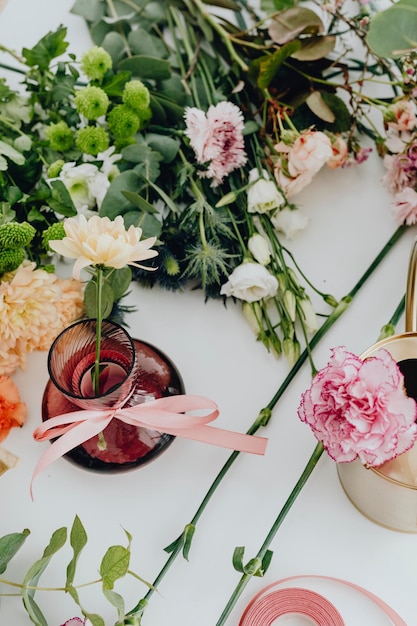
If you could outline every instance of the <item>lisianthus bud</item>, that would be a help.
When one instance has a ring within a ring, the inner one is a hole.
[[[316,314],[309,299],[302,299],[298,301],[302,312],[302,316],[305,328],[308,333],[314,333],[318,328],[318,323]]]
[[[232,191],[230,192],[229,192],[225,195],[216,203],[215,208],[220,208],[227,205],[232,204],[237,198],[237,193],[233,191]]]
[[[287,339],[283,339],[283,350],[289,364],[292,367],[299,357],[300,353],[300,345],[297,340]]]
[[[255,302],[251,303],[243,302],[242,307],[242,311],[251,328],[257,337],[259,336],[259,325],[258,318],[256,314],[256,310],[259,309],[259,303]]]
[[[385,324],[381,329],[380,336],[379,334],[378,341],[394,335],[395,333],[395,328],[393,324]]]
[[[295,321],[296,311],[296,298],[294,292],[288,289],[287,289],[284,294],[283,300],[286,311],[288,316],[291,321]]]
[[[270,249],[268,241],[260,234],[256,233],[249,238],[248,244],[248,248],[255,260],[260,264],[265,266],[269,264],[271,257]]]

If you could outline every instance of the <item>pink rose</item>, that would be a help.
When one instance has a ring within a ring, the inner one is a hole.
[[[288,169],[290,176],[295,177],[301,174],[307,173],[311,175],[317,172],[333,155],[330,138],[322,132],[312,130],[304,132],[297,137],[288,155]]]
[[[403,387],[403,376],[397,364],[387,350],[381,349],[376,356],[363,360],[351,353],[341,346],[332,350],[330,361],[314,378],[310,387],[303,395],[298,410],[298,414],[301,421],[308,423],[317,439],[321,442],[331,458],[338,462],[350,462],[359,457],[363,463],[373,466],[378,466],[411,448],[417,437],[417,426],[415,422],[417,414],[417,406],[415,400],[406,396]]]
[[[294,177],[288,177],[283,171],[281,167],[280,162],[277,162],[274,171],[275,178],[278,185],[287,198],[289,198],[300,192],[303,189],[310,184],[314,176],[308,172],[303,173],[298,175]]]
[[[332,152],[332,156],[326,163],[331,169],[335,169],[345,165],[347,159],[348,151],[348,146],[346,141],[341,137],[336,137],[334,141],[331,144]]]
[[[400,132],[412,130],[415,128],[416,122],[415,107],[412,102],[405,100],[401,100],[389,106],[385,119],[388,127]]]

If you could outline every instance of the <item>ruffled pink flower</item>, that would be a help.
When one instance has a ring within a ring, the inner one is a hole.
[[[332,152],[332,157],[329,158],[326,163],[328,167],[332,169],[336,169],[345,165],[347,160],[348,154],[348,144],[343,138],[339,136],[334,139],[331,144]]]
[[[399,224],[411,225],[417,223],[417,193],[412,187],[405,187],[394,196],[394,215]]]
[[[390,155],[388,154],[384,156],[384,165],[387,171],[382,180],[383,185],[392,193],[395,194],[407,187],[413,186],[417,181],[417,171],[414,165],[414,161],[410,157],[405,154],[400,154]]]
[[[406,396],[403,385],[403,376],[397,364],[387,350],[381,349],[376,356],[363,360],[351,353],[341,346],[332,350],[329,362],[314,378],[310,387],[303,395],[298,410],[299,418],[310,426],[317,439],[321,442],[331,458],[338,462],[350,462],[359,457],[363,463],[373,466],[378,466],[411,448],[417,437],[417,405],[414,399]]]
[[[223,101],[214,106],[210,106],[206,114],[200,109],[188,106],[185,110],[186,134],[194,151],[198,163],[207,165],[207,169],[198,172],[201,177],[212,179],[211,185],[215,187],[222,183],[223,179],[234,170],[245,165],[247,158],[244,147],[243,130],[244,122],[242,113],[238,107],[231,102]]]
[[[389,106],[385,118],[388,127],[398,131],[409,131],[414,129],[416,124],[416,116],[414,104],[408,100],[400,100]]]
[[[310,130],[300,134],[294,142],[288,154],[288,170],[291,177],[296,177],[301,174],[308,174],[312,175],[319,171],[321,168],[333,155],[330,138],[324,132]]]

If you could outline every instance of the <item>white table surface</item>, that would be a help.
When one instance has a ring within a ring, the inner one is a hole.
[[[78,513],[90,538],[79,566],[76,584],[95,579],[102,555],[110,544],[125,544],[124,528],[133,535],[131,569],[152,582],[167,558],[163,548],[174,540],[191,518],[230,452],[209,445],[178,439],[153,463],[125,474],[105,475],[88,472],[62,459],[53,464],[34,484],[35,501],[30,500],[29,482],[35,464],[46,444],[34,443],[31,434],[40,421],[41,396],[47,380],[46,353],[30,354],[26,370],[13,376],[29,409],[28,421],[21,430],[13,429],[4,446],[21,458],[19,466],[0,477],[0,535],[29,528],[31,535],[7,571],[7,578],[18,581],[34,559],[39,558],[53,531],[61,526],[70,526]],[[310,382],[310,371],[306,364],[278,404],[268,427],[259,433],[270,438],[265,458],[241,454],[211,500],[197,527],[188,563],[180,555],[151,599],[142,623],[148,626],[214,626],[239,579],[230,562],[235,545],[246,546],[245,560],[254,557],[314,448],[315,441],[308,427],[298,421],[296,411],[301,394]],[[380,527],[359,514],[343,493],[334,462],[324,455],[271,545],[274,556],[266,577],[252,579],[234,608],[227,624],[237,624],[245,606],[258,590],[280,578],[305,574],[317,574],[345,579],[367,588],[390,604],[410,626],[417,626],[417,535],[400,533]],[[200,292],[171,293],[155,288],[149,291],[134,285],[129,301],[138,308],[128,319],[133,335],[159,347],[170,356],[183,375],[187,392],[208,396],[217,402],[221,411],[217,426],[245,432],[274,394],[289,369],[285,361],[275,359],[255,339],[237,305],[204,300]],[[323,171],[296,199],[311,221],[307,229],[289,244],[299,262],[317,286],[339,298],[347,294],[396,228],[388,195],[381,186],[382,164],[374,154],[365,165],[341,171]],[[395,246],[344,314],[313,352],[317,368],[326,364],[331,346],[344,345],[358,354],[373,343],[404,294],[408,257],[416,231],[412,227]],[[91,46],[84,21],[68,12],[73,0],[9,0],[0,16],[0,43],[18,50],[34,45],[39,38],[62,23],[67,25],[71,51],[79,53]],[[391,623],[352,592],[317,587],[339,607],[347,626],[380,626]],[[51,626],[57,626],[79,612],[71,600],[61,593],[44,593],[37,598]],[[30,623],[19,599],[1,598],[0,623],[18,626]],[[104,601],[99,587],[82,591],[85,607],[103,615],[110,626],[116,620],[112,608]],[[70,552],[67,547],[55,557],[41,581],[55,586],[63,583]],[[132,580],[118,586],[130,609],[147,590]],[[284,618],[288,624],[305,624],[300,618]]]

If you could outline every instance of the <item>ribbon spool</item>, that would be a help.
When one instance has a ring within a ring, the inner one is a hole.
[[[282,587],[285,583],[302,579],[310,579],[333,582],[345,587],[353,589],[370,600],[375,605],[391,620],[393,626],[407,626],[403,619],[387,604],[376,595],[357,585],[344,580],[326,576],[308,575],[289,577],[275,582],[260,591],[251,601],[246,608],[239,622],[239,626],[271,626],[280,618],[286,616],[301,616],[308,619],[316,626],[345,626],[345,621],[335,606],[325,597],[314,591],[299,587]]]

